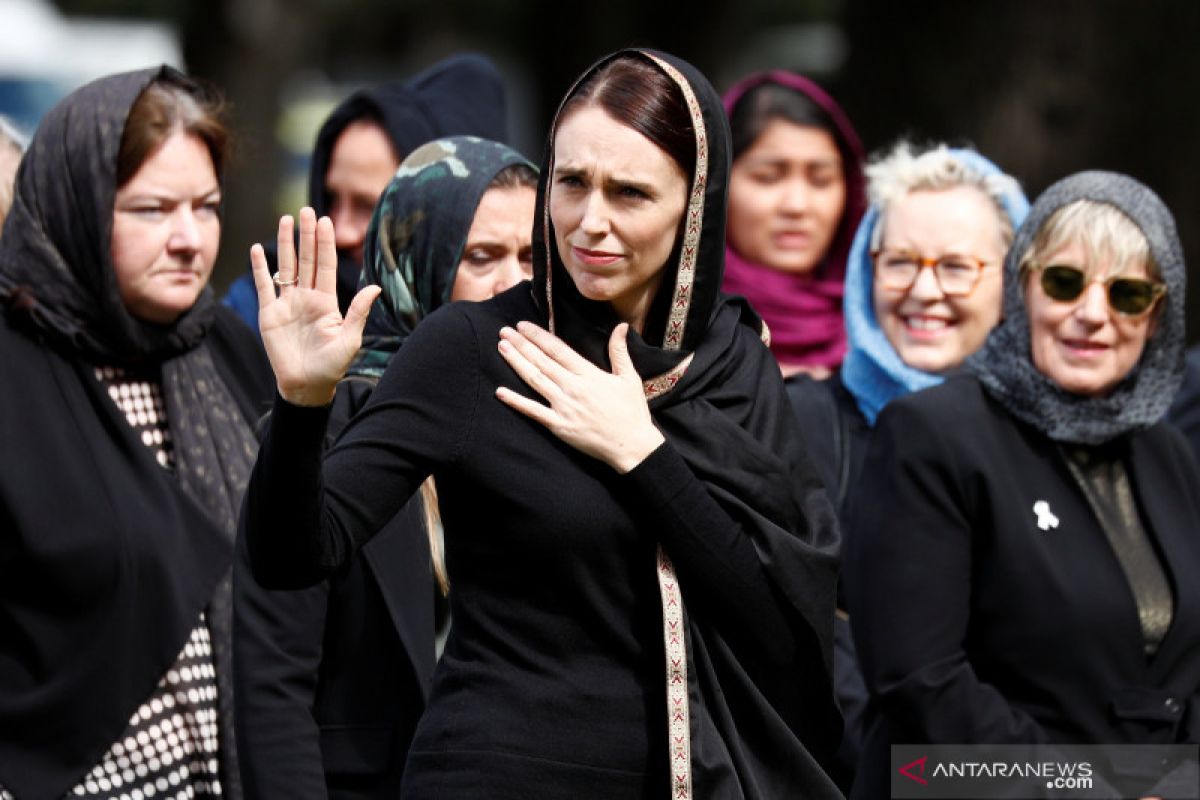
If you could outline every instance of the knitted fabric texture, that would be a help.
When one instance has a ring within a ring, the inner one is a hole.
[[[1017,235],[1005,263],[1004,322],[993,331],[984,347],[966,363],[979,377],[986,390],[1019,419],[1035,427],[1055,441],[1091,445],[1103,443],[1125,433],[1149,427],[1164,416],[1181,383],[1184,365],[1186,269],[1174,219],[1160,198],[1146,186],[1127,176],[1111,172],[1091,171],[1074,174],[1052,185],[1039,197]],[[1168,289],[1154,329],[1136,366],[1106,397],[1086,397],[1067,392],[1037,369],[1031,358],[1030,326],[1023,289],[1017,281],[1018,262],[1040,228],[1057,209],[1082,199],[1110,204],[1126,214],[1144,234]]]

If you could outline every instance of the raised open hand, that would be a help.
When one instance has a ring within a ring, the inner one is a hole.
[[[613,373],[605,372],[582,357],[556,336],[532,323],[520,322],[516,329],[502,328],[499,349],[506,361],[529,386],[548,401],[549,406],[529,399],[503,387],[497,389],[497,397],[511,407],[544,425],[559,438],[579,450],[603,461],[624,475],[637,466],[665,440],[653,423],[641,380],[629,356],[626,344],[628,324],[618,324],[610,337],[609,350]]]
[[[337,256],[332,222],[326,216],[318,220],[312,208],[304,207],[299,214],[299,246],[297,255],[292,217],[286,215],[280,220],[278,232],[278,272],[272,277],[262,246],[255,244],[251,249],[252,270],[259,302],[259,325],[265,348],[275,374],[279,393],[285,400],[298,405],[316,406],[330,403],[336,387],[361,344],[362,333],[370,307],[381,290],[376,286],[365,287],[354,297],[344,320],[339,311],[336,292]]]

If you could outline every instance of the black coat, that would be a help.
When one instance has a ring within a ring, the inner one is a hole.
[[[1174,621],[1155,656],[1147,661],[1137,612],[1125,574],[1086,499],[1054,442],[1012,416],[970,376],[892,402],[881,414],[869,445],[862,483],[852,499],[847,572],[855,635],[866,680],[883,719],[870,732],[854,796],[887,797],[888,743],[1194,743],[1200,741],[1200,481],[1184,440],[1163,422],[1119,440],[1145,530],[1156,547],[1174,593]],[[1058,523],[1043,530],[1032,507],[1045,500]]]
[[[292,591],[265,590],[251,574],[245,537],[239,537],[234,576],[236,709],[240,765],[247,796],[258,798],[396,798],[409,746],[429,693],[434,663],[434,589],[421,499],[415,496],[362,550],[345,571],[315,587]],[[334,436],[367,400],[372,383],[364,379],[349,379],[340,384],[328,431]]]
[[[1197,459],[1200,460],[1200,346],[1194,346],[1187,351],[1186,364],[1183,383],[1168,412],[1168,421],[1180,430],[1188,440]]]
[[[807,451],[841,519],[845,519],[847,502],[861,477],[862,466],[871,429],[838,373],[826,380],[816,380],[799,373],[785,381],[789,402]],[[834,622],[834,653],[833,663],[836,698],[844,720],[844,733],[832,772],[843,792],[849,793],[862,747],[868,702],[868,693],[858,664],[845,597],[844,576],[840,576],[838,589],[839,613]]]
[[[92,768],[123,730],[183,646],[206,602],[219,682],[230,674],[228,594],[212,593],[232,565],[232,544],[141,442],[85,361],[64,355],[13,327],[8,316],[0,319],[0,437],[5,452],[0,462],[0,783],[19,797],[60,796]],[[269,369],[255,336],[230,312],[220,308],[204,341],[219,374],[249,425],[263,414],[274,391]],[[231,696],[221,694],[221,737],[233,737]],[[225,794],[240,797],[232,762],[221,765]],[[222,742],[222,755],[230,759],[235,751]],[[182,606],[188,597],[199,598],[195,607]]]

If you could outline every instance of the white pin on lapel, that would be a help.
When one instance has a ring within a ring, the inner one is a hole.
[[[1043,531],[1047,531],[1053,528],[1057,528],[1059,524],[1059,519],[1051,511],[1048,502],[1044,500],[1039,500],[1034,503],[1032,510],[1037,517],[1037,526]]]

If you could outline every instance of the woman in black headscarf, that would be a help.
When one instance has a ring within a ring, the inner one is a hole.
[[[235,570],[235,669],[239,754],[246,793],[257,798],[392,798],[398,793],[410,742],[428,696],[435,660],[435,619],[446,607],[434,601],[447,587],[440,551],[440,525],[433,482],[425,481],[421,490],[341,572],[315,587],[289,592],[264,590],[252,577],[244,538],[240,539]],[[523,156],[501,144],[471,136],[430,141],[410,154],[381,196],[367,232],[363,282],[382,287],[368,317],[363,345],[337,391],[328,429],[334,437],[364,404],[387,365],[426,315],[452,300],[483,300],[529,277],[536,170]]]
[[[364,235],[379,194],[400,162],[418,147],[439,137],[469,135],[507,143],[508,131],[504,81],[497,67],[486,56],[463,52],[449,57],[408,79],[357,90],[332,110],[318,130],[309,163],[308,200],[318,215],[328,215],[337,222],[339,267],[338,276],[339,303],[343,313],[356,292],[363,263]],[[233,282],[223,300],[257,331],[258,310],[252,275],[248,272]],[[274,244],[267,246],[267,257],[274,267]]]
[[[174,70],[160,68],[106,77],[75,92],[45,117],[23,161],[0,254],[1,350],[0,438],[6,447],[0,470],[0,785],[15,798],[96,797],[173,788],[200,796],[240,797],[233,743],[229,660],[229,576],[238,508],[256,451],[251,423],[269,406],[271,373],[250,332],[216,303],[207,285],[219,241],[222,173],[228,138],[215,98]]]
[[[1056,183],[1037,200],[1017,234],[1005,264],[1004,320],[968,365],[974,373],[890,402],[878,418],[851,513],[847,581],[863,673],[882,718],[869,736],[854,794],[868,799],[887,795],[889,743],[1022,744],[1175,744],[1200,742],[1200,539],[1200,480],[1183,438],[1161,421],[1183,374],[1185,268],[1173,218],[1155,194],[1129,177],[1088,171]],[[1163,795],[1159,772],[1120,796]]]
[[[533,280],[479,305],[451,305],[426,319],[391,363],[371,401],[321,463],[320,446],[332,390],[354,351],[373,291],[356,297],[344,324],[336,312],[331,225],[302,211],[299,260],[287,257],[276,276],[278,299],[260,252],[255,255],[262,328],[282,395],[252,483],[245,516],[254,567],[260,580],[283,583],[341,565],[429,474],[435,474],[443,509],[454,624],[406,767],[404,797],[837,797],[821,766],[841,733],[828,677],[837,537],[832,510],[798,443],[778,369],[760,339],[761,323],[746,304],[720,296],[729,134],[719,99],[707,81],[685,62],[654,52],[623,51],[600,61],[569,91],[552,132],[540,183]]]

